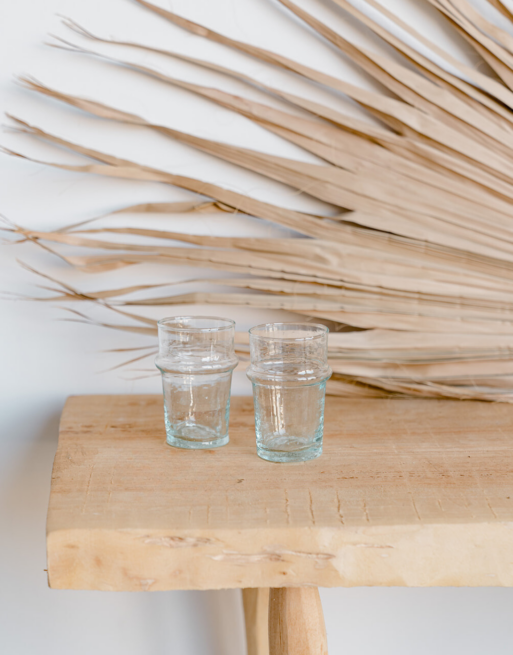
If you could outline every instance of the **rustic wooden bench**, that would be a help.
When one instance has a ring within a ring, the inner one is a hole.
[[[317,587],[368,585],[450,586],[513,586],[513,405],[476,402],[420,400],[352,400],[327,398],[324,453],[319,459],[299,464],[272,464],[256,456],[252,398],[232,398],[229,445],[218,450],[190,451],[170,448],[165,442],[161,396],[82,396],[69,398],[63,413],[53,472],[47,529],[48,573],[51,588],[140,591],[194,589],[243,588],[249,655],[304,655],[328,653],[323,618]]]

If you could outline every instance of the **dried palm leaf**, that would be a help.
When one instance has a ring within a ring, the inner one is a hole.
[[[100,216],[53,231],[30,230],[12,224],[5,227],[20,244],[30,241],[84,272],[101,273],[145,263],[215,269],[233,277],[187,279],[202,290],[170,293],[173,281],[83,292],[44,273],[45,302],[91,303],[129,323],[91,320],[86,313],[69,308],[74,319],[146,336],[156,335],[156,321],[146,313],[153,307],[170,312],[174,306],[194,303],[284,309],[330,324],[329,359],[335,374],[328,391],[339,395],[369,397],[394,395],[513,401],[513,219],[513,36],[478,12],[467,0],[427,0],[490,67],[496,78],[461,63],[374,0],[366,0],[368,5],[431,51],[448,67],[442,67],[401,39],[346,0],[332,0],[333,5],[357,19],[396,51],[394,59],[357,45],[290,0],[278,2],[382,86],[384,92],[366,90],[271,51],[227,37],[144,0],[137,3],[190,33],[244,53],[310,84],[312,92],[303,98],[224,66],[138,42],[104,38],[65,18],[65,25],[80,39],[126,52],[127,48],[185,61],[259,89],[270,103],[253,100],[165,74],[156,68],[58,38],[53,45],[104,60],[191,92],[242,116],[318,158],[321,163],[307,163],[201,137],[160,124],[91,98],[79,97],[25,77],[21,80],[26,87],[100,118],[153,131],[333,205],[332,214],[315,215],[268,203],[195,178],[177,175],[84,146],[11,116],[18,130],[88,158],[84,165],[44,162],[59,169],[173,185],[198,194],[198,199],[180,203],[149,203],[119,209],[108,216],[186,214],[192,212],[228,212],[262,218],[299,233],[303,238],[245,238],[204,236],[146,226],[90,227]],[[331,93],[343,93],[376,120],[371,122],[349,116],[314,99],[316,85]],[[490,1],[506,24],[513,22],[513,13],[499,0]],[[247,362],[247,335],[237,334],[237,350]],[[124,362],[130,365],[153,355],[151,348]],[[75,248],[102,251],[91,255],[71,253]],[[270,99],[278,99],[285,108],[277,109]]]

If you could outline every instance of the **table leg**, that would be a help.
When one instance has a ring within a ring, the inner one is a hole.
[[[245,618],[247,649],[247,655],[269,655],[269,635],[268,631],[269,601],[269,588],[248,588],[242,590],[244,612]]]
[[[326,633],[322,608],[318,589],[314,587],[290,588],[274,588],[270,589],[269,606],[269,655],[328,655]]]

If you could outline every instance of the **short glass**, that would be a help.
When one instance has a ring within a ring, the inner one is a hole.
[[[310,460],[321,455],[323,438],[325,391],[327,381],[332,374],[327,362],[328,328],[322,325],[306,323],[271,323],[254,327],[249,331],[251,364],[246,373],[253,385],[257,453],[261,458],[275,462],[297,462]]]
[[[177,447],[191,449],[208,449],[223,446],[229,442],[228,429],[232,372],[238,362],[234,349],[235,323],[229,319],[205,316],[164,318],[158,322],[159,350],[155,363],[162,375],[164,401],[165,423],[168,444]]]

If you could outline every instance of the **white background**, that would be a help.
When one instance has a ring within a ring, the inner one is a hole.
[[[119,355],[100,351],[139,345],[145,340],[102,328],[62,321],[67,313],[51,304],[5,300],[0,304],[0,653],[7,655],[111,655],[118,652],[127,655],[241,655],[244,651],[242,614],[239,591],[120,593],[50,591],[46,586],[44,529],[52,460],[56,446],[59,415],[67,395],[86,393],[159,393],[158,377],[140,379],[136,371],[103,371],[120,362]],[[14,84],[14,74],[29,73],[55,87],[98,99],[158,122],[203,136],[307,160],[315,160],[244,119],[192,95],[98,60],[50,49],[42,44],[48,32],[65,34],[55,13],[71,16],[98,34],[154,44],[235,67],[265,82],[308,94],[312,89],[251,59],[185,34],[127,0],[2,0],[0,7],[0,109],[69,138],[118,155],[210,181],[294,208],[328,212],[333,209],[283,187],[140,129],[115,126],[29,93]],[[331,655],[463,653],[505,655],[513,652],[513,589],[461,589],[357,588],[321,590]],[[18,224],[46,231],[139,202],[179,200],[191,197],[185,192],[155,184],[112,180],[61,171],[0,154],[0,212]],[[167,0],[167,7],[229,35],[282,53],[371,89],[375,85],[270,0]],[[44,296],[33,287],[39,280],[18,266],[17,258],[83,289],[123,286],[134,281],[174,282],[198,276],[198,271],[183,269],[163,271],[156,266],[134,267],[99,278],[72,270],[61,261],[31,245],[1,247],[0,290]],[[287,233],[260,220],[237,217],[201,216],[144,219],[148,225],[207,234],[280,236]],[[468,63],[473,57],[423,3],[413,0],[384,0],[385,4]],[[172,60],[127,50],[122,55],[177,76],[259,98],[258,91]],[[84,163],[76,156],[18,135],[1,134],[1,144],[48,161]],[[166,311],[232,314],[241,330],[284,313],[195,306]],[[341,31],[377,50],[386,51],[371,35],[330,9],[330,1],[316,0],[318,11]],[[321,99],[356,115],[360,112],[347,101],[324,94]],[[233,392],[250,393],[244,374],[237,373]],[[189,285],[172,287],[177,293],[192,289]],[[136,219],[111,219],[117,226]],[[89,315],[107,318],[91,307]]]

